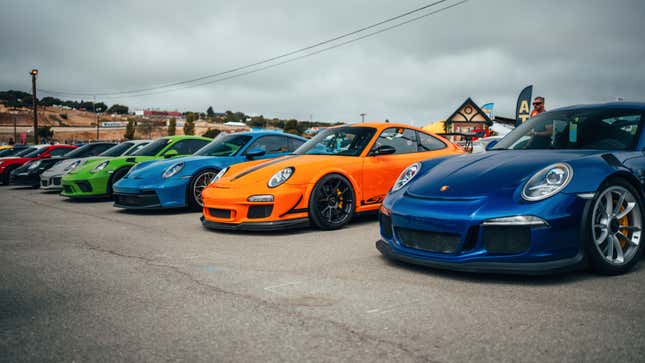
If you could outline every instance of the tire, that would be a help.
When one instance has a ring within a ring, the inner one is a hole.
[[[355,193],[352,185],[347,178],[339,174],[328,174],[322,178],[317,182],[310,195],[308,207],[310,219],[316,227],[322,230],[330,230],[342,228],[351,220],[355,212]]]
[[[615,275],[627,273],[639,260],[643,252],[641,236],[643,224],[643,203],[640,193],[629,183],[621,179],[614,179],[603,183],[593,199],[585,217],[584,249],[592,270],[597,273],[607,275]],[[610,200],[612,205],[607,205]]]
[[[191,179],[187,189],[186,202],[188,206],[191,210],[202,211],[203,205],[201,198],[201,192],[205,188],[210,184],[210,180],[220,171],[216,169],[205,169],[194,175]]]
[[[117,182],[127,174],[131,167],[122,167],[114,172],[111,176],[108,181],[107,192],[108,196],[112,196],[113,194],[113,185]]]

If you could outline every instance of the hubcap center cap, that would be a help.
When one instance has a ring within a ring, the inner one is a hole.
[[[618,232],[619,230],[620,225],[618,219],[614,218],[612,218],[609,224],[609,228],[610,232],[614,234]]]

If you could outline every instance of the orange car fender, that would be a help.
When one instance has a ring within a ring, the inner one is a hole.
[[[302,208],[308,208],[308,204],[312,193],[314,188],[318,182],[320,180],[325,176],[331,174],[337,174],[341,175],[350,181],[354,190],[355,200],[361,192],[361,186],[357,179],[350,173],[344,170],[338,169],[328,169],[316,174],[311,178],[311,182],[306,185],[305,194],[304,192],[303,197]]]

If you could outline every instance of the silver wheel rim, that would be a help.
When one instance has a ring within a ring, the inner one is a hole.
[[[203,207],[203,203],[201,194],[204,189],[209,185],[211,181],[216,175],[216,173],[210,172],[206,172],[199,175],[195,180],[193,184],[193,197],[195,201],[199,206]]]
[[[615,265],[623,265],[629,263],[634,257],[638,250],[641,236],[642,220],[641,209],[635,196],[628,190],[621,186],[612,186],[604,191],[595,202],[592,219],[592,233],[595,247],[606,262]]]

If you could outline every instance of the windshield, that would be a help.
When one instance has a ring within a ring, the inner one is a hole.
[[[137,152],[149,144],[151,143],[148,141],[145,142],[143,142],[139,143],[134,146],[124,154],[122,155],[127,156],[133,155]]]
[[[571,111],[556,111],[544,113],[537,116],[517,127],[492,148],[493,150],[512,149],[587,149],[610,150],[626,150],[633,149],[638,141],[642,120],[642,111],[638,111],[626,109],[580,109]]]
[[[26,158],[33,158],[43,153],[48,149],[44,147],[41,148],[30,148],[30,152],[28,153],[22,154],[19,156],[22,156]]]
[[[347,126],[328,129],[323,131],[297,149],[293,154],[302,155],[332,155],[355,156],[360,155],[374,135],[376,130],[370,127],[353,127]]]
[[[252,137],[247,135],[242,135],[228,134],[211,142],[196,152],[194,155],[209,156],[233,156],[245,145],[250,141]]]
[[[164,138],[158,139],[154,141],[142,148],[132,154],[132,155],[137,156],[156,156],[170,141],[169,139]]]
[[[122,142],[106,150],[102,153],[97,156],[108,157],[113,157],[120,156],[127,150],[134,145],[133,144],[132,142]]]
[[[74,158],[80,157],[84,157],[88,150],[92,149],[93,145],[91,144],[87,144],[75,149],[68,153],[64,155],[65,157]]]
[[[20,157],[22,157],[35,151],[38,150],[37,148],[33,147],[29,147],[20,151],[13,156]]]
[[[0,151],[0,157],[4,157],[17,155],[19,153],[26,150],[26,148],[10,148],[8,149],[7,149]]]

